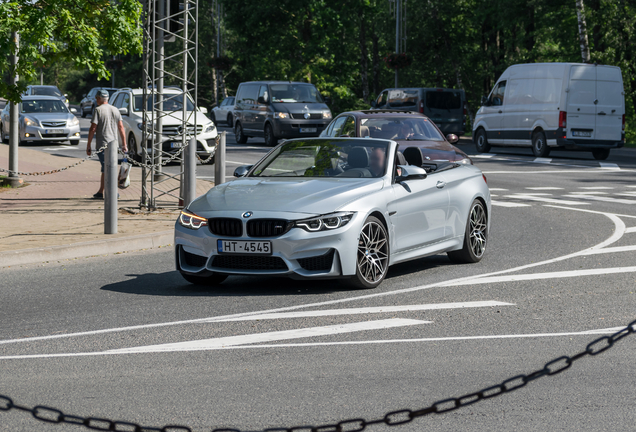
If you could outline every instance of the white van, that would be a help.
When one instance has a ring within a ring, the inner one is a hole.
[[[476,115],[473,127],[473,140],[479,152],[488,152],[492,146],[529,146],[537,157],[546,157],[551,149],[591,151],[595,159],[604,161],[609,155],[610,149],[624,146],[625,110],[623,83],[620,67],[574,63],[536,63],[511,66],[502,74],[488,97],[482,97],[482,106]]]

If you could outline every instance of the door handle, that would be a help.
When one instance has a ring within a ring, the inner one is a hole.
[[[598,115],[606,115],[606,113],[601,111],[601,112],[598,113]]]
[[[446,184],[444,181],[438,181],[436,185],[437,188],[440,189],[444,188]]]
[[[504,111],[500,110],[499,109],[498,113],[502,113]]]

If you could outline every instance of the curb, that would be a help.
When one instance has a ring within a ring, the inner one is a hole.
[[[18,250],[14,251],[0,252],[0,267],[38,263],[57,260],[80,258],[95,255],[101,255],[133,251],[171,245],[174,240],[174,230],[126,237],[78,243],[68,245]]]

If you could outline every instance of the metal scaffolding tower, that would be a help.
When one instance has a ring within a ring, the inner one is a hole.
[[[182,207],[192,201],[195,192],[196,138],[202,127],[196,117],[198,86],[197,64],[198,56],[198,0],[144,0],[144,55],[142,111],[145,123],[142,127],[142,193],[139,206],[149,209],[164,207]],[[162,168],[168,163],[177,163],[181,166],[178,174],[169,174]],[[193,102],[195,109],[188,112],[188,98]],[[170,118],[177,121],[170,121],[171,125],[164,126],[165,120]],[[176,111],[169,110],[175,104],[180,108]],[[168,94],[163,91],[167,88],[172,88]]]

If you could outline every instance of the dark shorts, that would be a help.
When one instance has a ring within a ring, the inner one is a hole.
[[[100,151],[102,152],[97,153],[97,155],[101,165],[101,171],[103,174],[104,170],[104,151]]]

